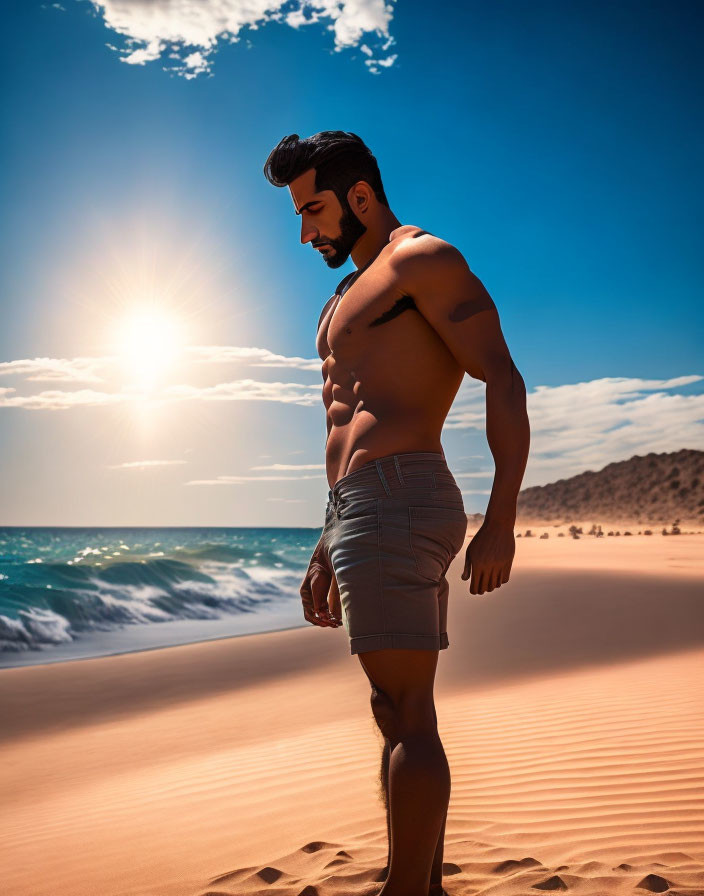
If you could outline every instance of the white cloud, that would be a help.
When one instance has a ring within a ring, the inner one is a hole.
[[[274,497],[269,497],[264,500],[276,502],[291,503],[308,503],[302,499],[290,499]]]
[[[185,460],[148,460],[144,461],[139,461],[127,462],[120,464],[108,465],[108,469],[133,469],[142,470],[149,467],[167,466],[174,465],[179,465],[187,463]]]
[[[528,394],[527,402],[531,428],[531,446],[528,464],[522,487],[554,481],[592,469],[597,470],[614,461],[624,460],[635,454],[667,452],[687,448],[704,447],[704,394],[682,394],[671,391],[702,381],[704,376],[689,375],[664,380],[614,377],[552,387],[540,385]],[[466,379],[445,424],[446,429],[476,429],[485,437],[485,384]],[[220,476],[214,479],[193,481],[187,484],[231,485],[251,480],[325,478],[321,476]],[[467,480],[493,479],[495,471],[490,469],[461,472],[453,468],[453,473],[459,485],[468,484]],[[251,470],[297,470],[324,469],[322,464],[276,464],[256,466]],[[490,488],[462,489],[462,495],[490,495]],[[483,455],[461,456],[464,461],[479,460]]]
[[[0,362],[0,376],[21,376],[28,381],[81,382],[103,383],[107,380],[106,370],[125,361],[120,356],[114,355],[99,356],[82,356],[69,359],[41,357]],[[295,356],[291,357],[275,353],[267,349],[258,347],[207,345],[186,346],[183,350],[186,360],[199,364],[219,364],[238,363],[249,367],[282,368],[320,372],[321,362],[319,358],[308,359]]]
[[[64,410],[72,407],[83,406],[94,406],[114,404],[126,401],[131,397],[126,394],[99,392],[91,390],[64,391],[52,390],[43,392],[30,396],[12,396],[8,393],[17,391],[13,389],[1,389],[0,394],[0,408],[5,407],[23,408],[29,410]]]
[[[334,22],[327,27],[335,33],[335,48],[337,52],[346,47],[357,46],[365,33],[373,33],[380,37],[384,36],[389,37],[388,29],[393,13],[393,6],[380,0],[322,0],[313,1],[306,4],[321,10],[321,16],[330,16]]]
[[[688,375],[664,380],[620,377],[607,377],[585,382],[555,386],[538,386],[526,396],[531,429],[530,455],[522,487],[568,477],[589,470],[600,469],[608,463],[651,452],[668,452],[686,448],[704,447],[704,394],[682,394],[671,391],[704,380],[701,375]],[[447,429],[474,429],[485,432],[485,385],[467,389],[467,400],[456,400],[445,423]]]
[[[366,59],[364,64],[368,66],[371,73],[378,74],[379,70],[376,66],[381,66],[387,68],[393,64],[397,58],[397,54],[393,54],[392,56],[376,59]]]
[[[263,470],[267,469],[278,470],[291,470],[314,469],[326,469],[326,464],[303,464],[299,465],[289,464],[282,464],[276,463],[269,465],[260,465],[249,468],[255,470]]]
[[[128,64],[144,65],[146,62],[153,61],[160,58],[163,48],[162,42],[155,40],[149,42],[146,47],[136,49],[127,55],[121,58],[122,61]]]
[[[185,483],[187,485],[237,485],[244,482],[259,481],[298,481],[310,479],[317,479],[326,478],[323,473],[318,475],[284,476],[251,476],[221,475],[214,479],[200,480],[191,480]]]
[[[384,52],[394,41],[389,32],[395,0],[261,0],[91,0],[94,7],[102,16],[107,27],[126,38],[121,62],[141,65],[159,58],[167,49],[166,59],[177,57],[173,64],[164,67],[187,79],[211,72],[209,54],[215,53],[219,40],[235,43],[239,41],[241,31],[245,28],[255,31],[269,22],[283,23],[295,29],[328,21],[327,29],[334,35],[334,52],[358,46],[366,35],[364,53],[370,54],[368,43],[384,41],[379,49]],[[396,55],[375,61],[379,65],[388,67],[396,60]],[[373,60],[369,59],[370,71],[378,73]]]
[[[63,410],[75,406],[94,406],[150,400],[158,403],[188,400],[270,400],[309,406],[320,402],[320,389],[301,383],[264,382],[246,378],[218,383],[214,385],[196,386],[186,383],[167,385],[148,393],[126,386],[110,391],[107,386],[120,381],[124,360],[115,355],[93,357],[57,358],[42,357],[0,362],[0,376],[17,376],[28,382],[41,381],[72,383],[77,382],[100,383],[105,390],[51,390],[23,396],[14,388],[0,388],[0,407],[13,407],[31,410]],[[237,364],[243,367],[278,368],[315,372],[319,376],[321,363],[319,358],[288,357],[257,347],[199,345],[184,347],[183,358],[187,376],[189,363],[201,367],[206,364]]]
[[[527,402],[531,428],[531,449],[523,487],[573,475],[637,454],[704,447],[704,394],[682,389],[704,380],[699,374],[665,379],[610,377],[556,386],[537,386],[528,393]],[[26,395],[11,387],[0,387],[0,408],[50,411],[124,404],[172,404],[187,401],[269,401],[307,407],[321,407],[320,360],[277,354],[262,347],[203,345],[186,347],[183,364],[177,367],[181,382],[170,382],[148,392],[121,383],[119,357],[39,358],[0,362],[0,376],[15,376],[28,381],[101,383],[102,388],[52,389]],[[485,384],[466,377],[446,420],[444,430],[475,430],[485,439]],[[316,384],[277,380],[270,383],[252,378],[235,378],[209,384],[190,382],[194,369],[202,380],[204,371],[214,364],[233,364],[245,367],[282,369],[316,373]],[[277,471],[323,469],[321,465],[273,464],[252,469]],[[455,473],[457,480],[493,477],[493,463],[490,469]],[[233,484],[232,478],[219,478],[208,484]]]
[[[198,387],[187,385],[177,385],[166,387],[155,396],[159,400],[232,400],[265,400],[299,404],[307,406],[315,405],[321,401],[321,390],[317,388],[312,392],[310,386],[298,383],[264,382],[247,379],[203,387]]]
[[[97,371],[114,360],[112,356],[104,357],[79,357],[71,359],[55,359],[42,357],[5,362],[0,362],[0,375],[20,375],[31,381],[95,382],[104,382],[103,377],[99,376]]]
[[[126,388],[119,392],[101,392],[90,390],[67,391],[51,390],[28,396],[10,395],[15,389],[0,389],[0,407],[12,407],[30,410],[63,410],[78,406],[97,406],[124,403],[149,403],[158,404],[197,400],[206,401],[235,401],[262,400],[313,406],[321,401],[320,389],[297,383],[265,382],[245,379],[236,381],[201,387],[184,384],[169,386],[149,392]]]
[[[191,53],[183,59],[184,64],[189,71],[183,75],[187,78],[193,77],[201,73],[210,71],[209,61],[206,56],[200,51],[196,51]]]
[[[320,358],[308,359],[297,357],[289,357],[274,353],[266,349],[257,347],[229,346],[190,346],[185,350],[197,363],[224,363],[241,362],[253,367],[282,367],[320,372],[321,364]]]

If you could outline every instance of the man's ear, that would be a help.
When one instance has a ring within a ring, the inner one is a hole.
[[[350,206],[357,213],[363,214],[369,209],[371,200],[372,191],[368,184],[364,181],[359,181],[350,188],[347,195],[347,199]]]

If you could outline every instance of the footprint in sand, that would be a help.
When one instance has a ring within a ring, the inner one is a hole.
[[[281,877],[284,872],[279,869],[267,866],[258,871],[254,876],[269,884],[273,884]]]
[[[659,875],[653,874],[649,874],[640,881],[636,886],[636,888],[643,889],[652,892],[665,892],[670,889],[670,883],[665,879]]]
[[[443,875],[448,876],[456,874],[463,872],[462,871],[461,867],[454,863],[450,862],[443,862],[442,871]]]
[[[334,844],[323,842],[325,841],[313,841],[301,847],[301,851],[308,853],[313,853],[325,848],[334,848]]]
[[[531,888],[543,890],[567,890],[568,888],[565,882],[558,875],[554,875],[544,881],[536,884]]]
[[[348,860],[340,857],[335,857],[324,866],[325,870],[330,869],[339,866],[346,865]]]
[[[494,867],[493,872],[496,873],[502,873],[511,872],[520,869],[542,865],[539,861],[532,857],[525,857],[520,860],[506,860]]]

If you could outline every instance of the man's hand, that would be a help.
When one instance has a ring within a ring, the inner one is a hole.
[[[479,594],[498,588],[502,584],[508,582],[515,551],[515,539],[512,525],[500,523],[488,523],[486,519],[467,547],[464,570],[461,576],[462,580],[467,580],[471,573],[470,593]]]
[[[300,591],[305,619],[312,624],[324,627],[337,627],[342,623],[339,592],[334,574],[321,549],[317,547],[314,552],[304,579],[300,587]]]

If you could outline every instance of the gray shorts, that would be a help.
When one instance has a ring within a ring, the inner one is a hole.
[[[330,491],[323,534],[323,546],[338,583],[344,624],[350,638],[351,654],[386,648],[444,649],[448,647],[447,618],[449,587],[445,575],[451,562],[464,546],[467,524],[461,492],[441,453],[413,452],[388,456],[371,461],[339,480]]]

